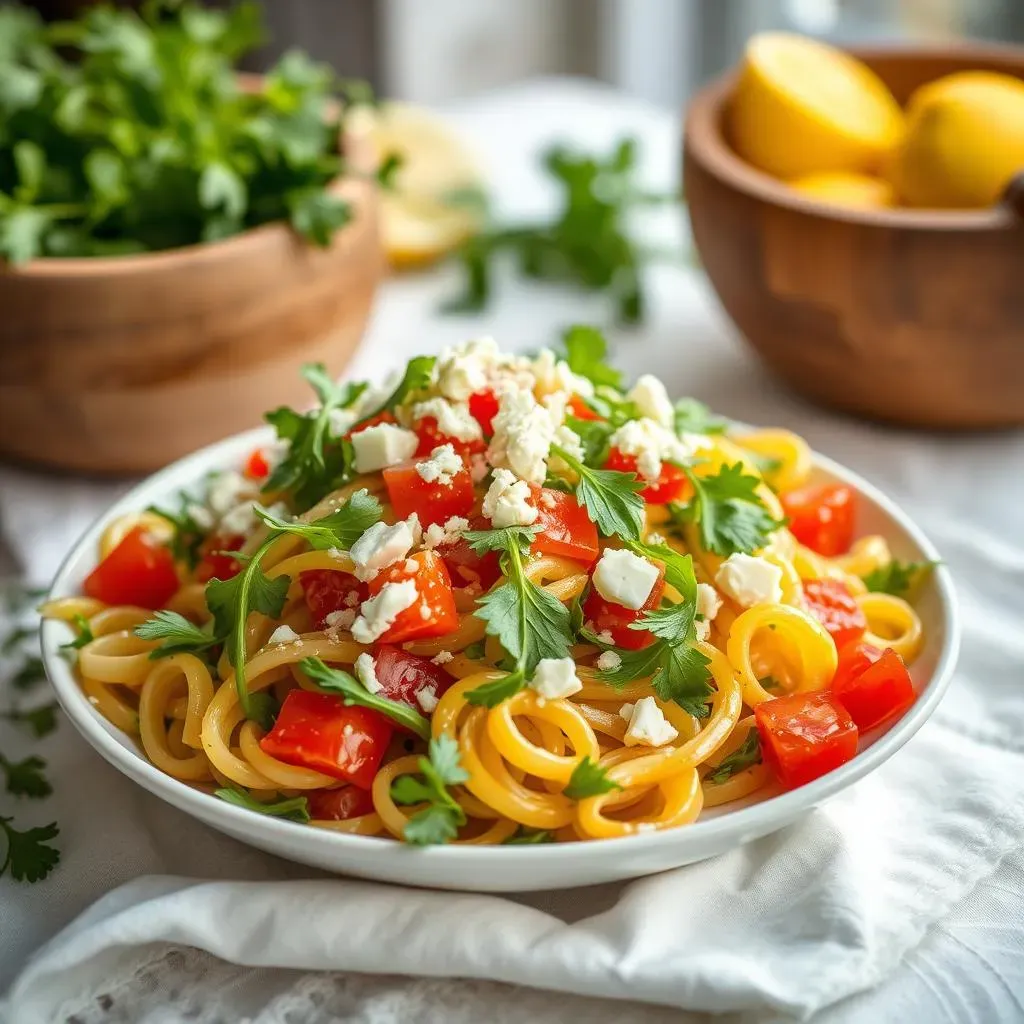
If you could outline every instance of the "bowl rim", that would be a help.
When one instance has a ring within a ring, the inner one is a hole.
[[[875,227],[947,231],[1020,230],[1023,222],[1005,198],[992,206],[981,210],[956,210],[898,207],[886,209],[867,209],[834,204],[802,195],[780,180],[744,161],[729,145],[722,130],[724,109],[739,78],[742,65],[738,65],[714,79],[695,94],[684,111],[684,151],[707,171],[736,190],[773,205],[822,219]],[[965,42],[960,44],[912,45],[901,44],[843,47],[843,51],[861,60],[892,59],[919,60],[944,57],[968,62],[972,59],[1011,63],[1018,69],[1017,77],[1024,79],[1024,47],[980,42]]]
[[[896,503],[858,474],[815,451],[814,466],[854,487],[893,520],[926,558],[938,563],[932,575],[942,626],[942,646],[932,675],[908,712],[848,763],[804,786],[718,816],[681,827],[630,836],[573,843],[538,844],[546,857],[578,865],[600,863],[612,850],[637,851],[732,837],[734,846],[742,845],[746,836],[765,833],[782,826],[852,784],[889,759],[924,725],[939,703],[951,681],[960,648],[960,615],[951,573],[926,535]],[[105,760],[158,797],[204,822],[214,813],[233,823],[232,834],[265,835],[287,846],[300,837],[307,849],[328,852],[333,848],[374,855],[377,859],[409,856],[410,847],[389,837],[371,837],[338,833],[251,812],[196,789],[162,772],[138,751],[126,748],[107,731],[109,724],[89,702],[76,679],[70,663],[60,653],[64,624],[50,619],[42,624],[40,641],[43,663],[60,705],[78,731]],[[146,507],[152,500],[197,483],[207,471],[232,464],[227,453],[238,457],[273,438],[271,427],[261,427],[218,441],[187,456],[140,482],[97,518],[73,546],[55,575],[46,600],[72,593],[70,582],[76,564],[83,559],[93,565],[101,531],[117,516]],[[456,866],[522,864],[521,858],[533,856],[531,844],[482,847],[449,845],[415,848],[415,855]],[[630,846],[619,847],[622,837],[630,839]]]

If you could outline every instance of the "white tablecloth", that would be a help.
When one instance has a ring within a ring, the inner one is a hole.
[[[271,907],[280,926],[308,891],[281,886],[317,876],[216,835],[138,789],[95,756],[66,724],[43,745],[58,792],[24,814],[38,822],[59,818],[63,862],[49,881],[30,887],[0,879],[0,988],[15,980],[16,1020],[145,1021],[201,1020],[509,1021],[698,1019],[674,1010],[585,999],[596,994],[765,1019],[817,1013],[825,1020],[1011,1021],[1024,1018],[1023,896],[1024,892],[1024,642],[1019,625],[1024,607],[1024,438],[1018,433],[961,437],[926,435],[859,424],[808,406],[768,378],[728,327],[700,274],[678,266],[650,272],[651,312],[644,328],[615,334],[617,359],[625,369],[659,373],[674,393],[695,395],[739,419],[790,426],[894,495],[928,530],[954,571],[963,601],[966,633],[961,671],[936,718],[886,767],[796,827],[724,858],[635,884],[506,901],[464,897],[434,939],[426,922],[443,907],[422,894],[337,881],[317,882],[316,903],[335,898],[337,921],[309,919],[315,942],[294,919],[286,942],[261,911]],[[605,148],[623,131],[641,138],[648,184],[665,189],[675,184],[679,141],[676,117],[585,83],[547,80],[467,103],[449,112],[488,165],[504,213],[537,212],[551,201],[534,166],[537,147],[557,137]],[[449,270],[387,282],[353,375],[379,376],[409,355],[487,331],[509,347],[526,348],[550,342],[556,327],[605,317],[600,301],[509,281],[485,317],[439,319],[435,309],[456,284]],[[37,581],[44,581],[76,534],[121,488],[0,469],[0,515],[10,551]],[[247,919],[255,938],[234,946],[204,918],[211,905]],[[101,896],[141,875],[148,876],[110,897],[28,963],[29,956]],[[650,226],[654,240],[681,236],[670,214]],[[364,929],[354,941],[344,908],[358,907]],[[458,940],[473,928],[494,938],[471,949]],[[540,963],[529,951],[555,933]],[[559,995],[498,982],[562,989]],[[205,889],[188,879],[222,880]],[[594,971],[605,956],[613,969]]]

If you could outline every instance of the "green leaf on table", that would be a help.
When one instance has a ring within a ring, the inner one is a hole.
[[[55,701],[31,708],[13,708],[0,712],[0,717],[14,724],[25,727],[35,739],[41,739],[55,730],[57,726],[57,713],[59,706]]]
[[[16,762],[10,761],[0,753],[0,772],[4,774],[6,791],[14,795],[32,798],[41,798],[52,794],[52,786],[43,773],[47,763],[41,758],[33,755]]]
[[[14,828],[10,817],[0,817],[0,828],[3,832],[7,847],[6,855],[0,867],[0,876],[8,871],[14,880],[34,883],[43,879],[54,869],[60,858],[59,850],[48,844],[60,833],[56,823],[21,831]]]

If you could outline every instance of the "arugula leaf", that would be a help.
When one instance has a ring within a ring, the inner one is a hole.
[[[0,712],[0,716],[15,725],[24,725],[30,731],[34,738],[41,739],[55,730],[57,726],[56,714],[59,706],[55,701],[29,709],[10,709]]]
[[[526,577],[523,559],[536,532],[534,528],[511,527],[489,531],[469,531],[462,535],[479,555],[493,550],[502,551],[501,566],[507,581],[478,599],[475,615],[484,621],[487,634],[498,638],[506,652],[515,663],[515,670],[505,677],[468,691],[465,698],[471,703],[493,706],[521,689],[541,658],[567,658],[572,641],[568,611],[564,604]]]
[[[86,645],[93,641],[94,637],[88,621],[82,614],[76,614],[73,618],[73,622],[76,629],[76,635],[74,639],[66,643],[61,645],[61,649],[72,650],[79,650]]]
[[[689,467],[683,467],[694,489],[694,496],[688,505],[671,509],[675,518],[682,521],[697,521],[701,545],[707,551],[726,556],[733,553],[751,553],[764,548],[774,531],[784,525],[783,521],[775,520],[756,491],[761,482],[757,477],[745,473],[741,463],[724,464],[715,475],[699,477]]]
[[[300,664],[300,668],[315,682],[322,691],[342,696],[346,706],[363,706],[380,712],[425,739],[429,739],[431,730],[429,720],[406,703],[390,699],[371,692],[350,674],[343,670],[329,667],[319,658],[307,657]]]
[[[758,729],[750,728],[742,744],[735,750],[722,760],[718,767],[706,776],[705,781],[715,784],[721,784],[736,774],[762,762],[762,757]]]
[[[622,788],[620,785],[607,777],[607,771],[586,755],[573,771],[569,781],[563,791],[564,795],[573,800],[580,800]]]
[[[418,845],[434,845],[450,841],[457,836],[459,827],[467,822],[465,812],[448,791],[447,787],[464,783],[469,777],[460,762],[457,742],[450,736],[443,735],[430,740],[428,748],[429,758],[419,757],[418,765],[422,780],[409,775],[400,776],[392,785],[391,794],[394,801],[401,804],[427,803],[429,805],[410,817],[402,836],[407,842]]]
[[[39,657],[32,657],[26,661],[10,680],[10,684],[16,689],[23,691],[29,690],[45,679],[45,672],[43,664]]]
[[[623,473],[615,471],[591,469],[559,446],[553,444],[551,451],[559,456],[579,476],[574,492],[579,502],[585,506],[589,517],[604,536],[639,540],[644,524],[645,504],[639,492],[644,488],[634,473]]]
[[[900,597],[906,596],[918,581],[939,563],[935,561],[903,562],[893,559],[891,562],[872,571],[862,578],[868,591],[885,593]]]
[[[196,653],[204,651],[221,642],[220,638],[213,635],[212,626],[205,628],[197,626],[178,613],[166,610],[154,612],[153,617],[135,628],[134,635],[145,640],[163,640],[162,644],[150,653],[149,658],[155,660],[183,652]]]
[[[58,863],[60,858],[59,851],[48,844],[60,833],[56,823],[23,831],[13,828],[10,823],[13,819],[9,817],[0,817],[0,827],[7,841],[7,852],[0,869],[0,877],[8,870],[14,880],[34,883],[46,877]]]
[[[522,826],[520,826],[516,833],[504,841],[502,845],[530,845],[543,844],[554,842],[555,838],[552,832],[545,830],[530,830]]]
[[[43,759],[37,756],[30,756],[18,762],[11,762],[0,753],[0,770],[5,776],[7,793],[34,798],[41,798],[52,794],[52,787],[43,773],[46,763]]]
[[[716,435],[724,433],[728,426],[728,421],[714,415],[705,404],[693,398],[683,398],[676,401],[674,408],[674,429],[677,434],[691,433]]]
[[[363,488],[351,495],[345,503],[334,512],[310,524],[281,519],[262,507],[256,505],[255,512],[259,519],[275,531],[301,537],[315,550],[350,549],[364,532],[382,519],[383,513],[379,500]]]
[[[243,790],[233,787],[216,789],[214,795],[224,801],[253,812],[303,823],[310,821],[307,797],[302,795],[269,803],[260,802]]]
[[[395,389],[382,404],[360,419],[352,429],[386,412],[390,412],[404,403],[409,396],[430,387],[436,362],[436,357],[423,355],[412,358],[407,364],[402,377]]]
[[[208,533],[196,522],[190,509],[193,503],[187,494],[181,493],[180,498],[181,509],[176,513],[153,506],[149,506],[147,511],[159,516],[168,522],[174,528],[169,547],[175,559],[185,563],[191,571],[195,569],[201,558],[201,547]]]
[[[611,367],[605,362],[607,354],[607,342],[602,332],[592,326],[575,325],[568,328],[561,336],[566,355],[566,362],[573,372],[590,380],[596,385],[605,385],[618,389],[622,387],[622,372]]]

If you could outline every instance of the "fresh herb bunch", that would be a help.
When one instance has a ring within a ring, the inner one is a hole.
[[[264,39],[260,6],[247,0],[224,12],[177,0],[147,0],[139,12],[92,5],[75,21],[45,25],[34,11],[18,6],[0,8],[0,256],[17,265],[38,256],[103,256],[159,250],[222,239],[259,224],[285,219],[310,242],[324,246],[351,215],[350,206],[327,188],[345,168],[338,146],[346,105],[331,98],[341,87],[331,68],[291,51],[270,71],[258,92],[244,92],[232,71],[237,59]]]
[[[559,145],[544,153],[543,165],[561,191],[561,207],[552,221],[488,229],[468,240],[457,254],[466,278],[464,292],[445,307],[448,312],[472,312],[484,308],[491,298],[493,261],[502,253],[512,253],[522,274],[533,279],[572,284],[609,295],[619,323],[640,323],[645,315],[645,298],[639,274],[644,263],[660,255],[632,240],[628,232],[628,217],[636,208],[678,200],[677,196],[651,194],[641,189],[636,182],[636,140],[624,137],[607,157],[575,153]]]

